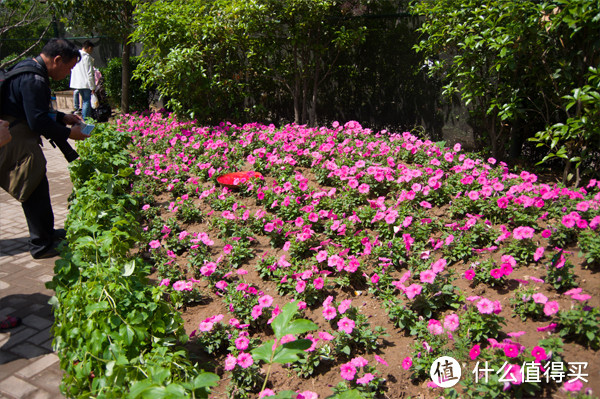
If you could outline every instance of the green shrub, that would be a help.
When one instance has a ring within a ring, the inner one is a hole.
[[[122,93],[122,62],[121,58],[113,58],[108,61],[106,68],[100,69],[105,81],[105,90],[113,106],[119,107],[121,103]],[[130,82],[130,102],[129,106],[131,111],[143,111],[149,108],[151,95],[151,91],[142,87],[143,82],[139,79],[132,78]],[[131,71],[134,71],[139,63],[139,57],[131,57],[130,61]]]

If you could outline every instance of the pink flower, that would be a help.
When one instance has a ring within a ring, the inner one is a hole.
[[[557,313],[559,310],[559,304],[555,301],[548,301],[544,306],[544,313],[546,316],[550,316]]]
[[[351,362],[356,368],[365,367],[367,364],[368,366],[368,360],[367,360],[361,356],[358,356],[351,360]]]
[[[425,270],[420,273],[420,281],[423,283],[430,283],[430,284],[434,282],[436,275],[432,270]]]
[[[243,351],[247,349],[249,344],[249,339],[245,337],[240,337],[235,340],[235,344],[237,349]]]
[[[269,295],[264,295],[258,299],[259,305],[262,307],[267,307],[271,306],[273,302],[273,298]]]
[[[154,240],[149,242],[149,246],[154,249],[156,249],[160,247],[161,245],[160,241],[158,240]]]
[[[340,314],[344,314],[351,306],[352,300],[350,299],[346,299],[341,302],[337,309]]]
[[[577,392],[581,390],[583,386],[583,384],[580,380],[576,380],[572,382],[570,381],[565,381],[562,387],[563,390],[570,392]]]
[[[348,334],[351,334],[355,326],[355,325],[354,321],[346,317],[340,319],[337,324],[338,326],[338,331],[342,331]]]
[[[471,359],[472,360],[476,359],[479,356],[480,352],[480,346],[478,343],[471,348],[469,355]]]
[[[539,332],[554,331],[558,325],[556,324],[558,323],[550,323],[548,326],[540,327],[537,328],[538,333]]]
[[[327,332],[319,332],[318,334],[320,339],[324,341],[330,341],[334,339],[335,337]]]
[[[254,305],[251,312],[251,317],[255,320],[259,318],[262,314],[262,310],[263,308],[259,305]]]
[[[471,280],[475,277],[475,271],[471,269],[467,269],[464,274],[464,278],[470,281]]]
[[[422,286],[418,284],[414,283],[410,285],[410,286],[406,288],[405,293],[409,299],[412,299],[421,293],[422,289]]]
[[[312,391],[310,391],[306,390],[298,394],[297,399],[318,399],[318,394]]]
[[[384,359],[377,355],[374,355],[374,358],[377,362],[386,366],[388,366],[388,364]]]
[[[260,392],[258,398],[260,399],[272,396],[275,396],[275,392],[272,390],[267,388]]]
[[[503,263],[500,268],[501,271],[504,276],[510,276],[510,273],[511,275],[513,271],[513,267],[508,263]]]
[[[204,321],[199,324],[199,330],[205,332],[211,331],[213,327],[213,323],[211,322]]]
[[[502,273],[501,269],[497,268],[495,268],[491,270],[490,273],[491,276],[496,279],[499,279],[503,277],[503,273]]]
[[[306,282],[303,280],[298,280],[295,288],[298,293],[302,293],[305,289],[306,285]]]
[[[324,286],[324,279],[321,277],[317,277],[313,282],[314,288],[317,289],[322,289]]]
[[[429,332],[433,335],[438,335],[442,333],[443,329],[441,324],[438,320],[432,319],[428,321],[428,328]]]
[[[326,320],[331,320],[336,317],[337,313],[335,307],[329,306],[325,306],[323,310],[323,315]]]
[[[409,370],[413,363],[411,357],[405,357],[402,362],[402,366],[404,370]]]
[[[446,259],[442,258],[440,258],[432,264],[431,269],[435,274],[438,274],[444,271],[445,267],[447,264],[447,263]]]
[[[448,315],[447,315],[444,320],[444,329],[447,331],[455,331],[459,326],[460,325],[459,316],[453,313]]]
[[[367,194],[369,192],[370,188],[371,187],[367,184],[365,183],[358,185],[358,189],[359,193],[363,194]]]
[[[367,384],[375,378],[375,376],[371,373],[366,373],[364,376],[356,380],[357,383],[362,385],[366,385]]]
[[[169,286],[170,284],[170,280],[171,279],[165,278],[163,279],[162,279],[160,284],[158,285],[161,286]]]
[[[252,356],[248,353],[243,352],[238,355],[237,360],[237,364],[244,369],[249,367],[254,363],[253,360]]]
[[[237,363],[237,361],[236,357],[230,354],[228,354],[226,359],[225,361],[225,365],[224,369],[227,371],[230,371],[234,369]]]
[[[521,226],[519,227],[518,227],[513,230],[513,234],[514,238],[519,240],[524,239],[529,239],[533,237],[534,233],[534,229],[530,227],[525,226]]]
[[[544,348],[543,348],[539,346],[535,346],[532,350],[531,355],[535,358],[536,362],[540,362],[547,359],[547,355],[545,351]]]
[[[519,355],[519,349],[517,345],[511,344],[509,344],[504,347],[504,352],[507,357],[515,358],[516,357]]]
[[[354,379],[356,372],[356,368],[350,363],[345,363],[340,366],[340,374],[343,379],[350,381]]]
[[[493,313],[494,309],[494,307],[493,302],[486,298],[482,298],[477,304],[478,311],[483,314],[489,314]]]
[[[432,206],[429,202],[425,201],[421,201],[420,204],[421,207],[428,209],[432,208]]]
[[[540,293],[536,293],[532,295],[532,297],[535,303],[540,304],[544,304],[548,302],[548,299],[544,294]]]
[[[508,381],[515,385],[520,385],[522,382],[522,378],[521,367],[518,365],[510,365],[510,367],[506,377]]]
[[[544,247],[538,247],[535,252],[534,255],[533,259],[537,262],[541,257],[542,259],[545,249]]]

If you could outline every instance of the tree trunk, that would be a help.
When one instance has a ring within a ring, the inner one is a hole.
[[[121,111],[124,115],[129,112],[129,96],[130,98],[129,92],[131,71],[130,70],[130,45],[127,36],[123,39],[122,62],[122,80]]]

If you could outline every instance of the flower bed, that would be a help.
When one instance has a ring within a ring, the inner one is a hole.
[[[291,125],[280,128],[256,124],[203,127],[155,113],[147,117],[132,117],[118,121],[118,130],[133,138],[133,193],[141,199],[143,233],[138,253],[153,264],[150,289],[167,297],[170,304],[180,310],[190,340],[186,345],[190,359],[221,376],[220,384],[211,392],[214,397],[256,397],[261,390],[263,396],[298,397],[399,397],[406,395],[473,397],[483,394],[510,397],[528,394],[554,396],[600,388],[597,382],[599,337],[598,263],[600,259],[598,182],[592,180],[585,188],[571,189],[538,181],[536,174],[510,171],[504,164],[460,152],[459,144],[451,148],[403,133],[371,132],[355,122],[312,129]],[[430,379],[430,368],[440,356],[450,356],[463,364],[461,383],[444,392]],[[220,186],[215,179],[225,173],[253,170],[265,177],[243,182],[237,190]],[[122,229],[134,231],[133,221]]]

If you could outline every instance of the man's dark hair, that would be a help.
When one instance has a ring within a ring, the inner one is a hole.
[[[58,38],[54,38],[49,40],[47,44],[42,49],[41,53],[51,58],[58,56],[62,57],[64,62],[68,62],[75,58],[79,61],[81,57],[79,50],[75,44],[66,39]]]
[[[82,48],[87,48],[89,47],[94,48],[95,46],[95,45],[92,41],[88,40],[84,41]]]

